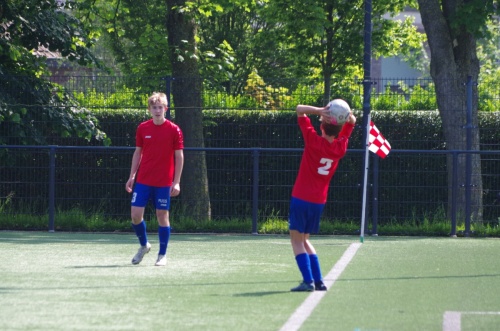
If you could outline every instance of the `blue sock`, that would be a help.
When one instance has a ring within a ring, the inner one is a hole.
[[[307,253],[298,254],[295,258],[298,266],[303,278],[303,281],[309,284],[313,282],[313,280],[310,261],[309,259],[309,255]]]
[[[318,256],[315,254],[311,254],[313,255],[309,255],[310,262],[311,266],[312,274],[314,281],[321,281],[323,280],[320,266]]]
[[[159,255],[166,255],[166,252],[170,235],[170,226],[166,227],[159,226],[158,228],[159,244]]]
[[[146,229],[146,224],[143,219],[140,224],[133,224],[132,222],[132,226],[139,240],[141,246],[144,246],[148,243]]]

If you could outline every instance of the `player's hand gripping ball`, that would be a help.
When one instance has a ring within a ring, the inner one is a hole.
[[[341,99],[334,99],[328,103],[327,108],[329,113],[328,115],[330,119],[330,123],[335,125],[339,125],[343,124],[348,120],[351,110],[347,102]]]

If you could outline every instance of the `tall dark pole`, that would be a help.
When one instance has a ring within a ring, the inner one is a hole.
[[[466,237],[470,237],[471,219],[471,196],[472,180],[471,176],[472,172],[472,154],[466,153],[466,167],[465,190],[465,229],[464,234]],[[467,121],[465,126],[466,130],[466,148],[468,151],[472,150],[472,129],[474,128],[472,120],[472,111],[473,103],[472,105],[473,93],[473,85],[472,76],[467,76],[466,93],[467,98],[466,103],[466,119]]]
[[[370,94],[372,85],[371,78],[371,45],[372,23],[372,4],[371,0],[365,0],[364,7],[365,7],[364,24],[364,49],[363,66],[364,70],[363,85],[363,140],[365,144],[364,172],[363,181],[362,218],[360,233],[361,233],[360,238],[361,244],[364,240],[364,233],[366,214],[366,208],[369,161],[368,139],[369,135],[370,115],[371,105]]]

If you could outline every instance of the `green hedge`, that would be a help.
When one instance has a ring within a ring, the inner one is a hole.
[[[124,183],[129,172],[132,150],[124,150],[111,153],[107,151],[76,151],[64,150],[57,153],[57,178],[58,209],[69,210],[76,207],[91,212],[98,209],[110,215],[128,219],[129,197],[124,190]],[[385,160],[379,162],[381,187],[379,200],[392,202],[379,212],[382,222],[397,219],[402,215],[412,215],[418,219],[438,214],[442,205],[447,204],[446,179],[446,163],[443,156],[393,154]],[[245,148],[302,148],[303,143],[294,112],[246,111],[227,111],[209,110],[204,112],[204,131],[206,147]],[[209,181],[212,210],[213,215],[241,218],[251,216],[251,194],[252,166],[250,155],[243,157],[228,153],[210,154],[207,159]],[[441,150],[445,148],[439,115],[436,111],[402,112],[374,111],[371,118],[392,144],[393,149],[430,150]],[[299,164],[301,153],[269,153],[263,152],[259,164],[260,170],[259,213],[263,216],[286,217],[289,197]],[[360,188],[363,153],[351,153],[341,163],[332,183],[335,188],[330,190],[329,203],[325,210],[325,218],[346,219],[359,214]],[[14,190],[17,198],[47,197],[47,169],[38,165],[47,165],[47,154],[24,153],[17,153],[8,159],[11,172],[5,171],[3,176],[16,176],[15,181],[2,183],[2,190],[8,193]],[[97,113],[101,127],[112,140],[112,146],[134,146],[136,126],[149,117],[146,111],[113,111]],[[500,138],[500,112],[480,114],[479,118],[482,149],[498,149]],[[500,177],[493,161],[483,164],[483,173],[491,175],[484,182],[485,192],[496,192],[500,186]],[[350,149],[361,149],[361,129],[359,125],[352,137]],[[87,146],[87,141],[74,139],[71,144],[62,139],[58,145],[72,145]],[[33,165],[31,171],[16,171],[15,165],[24,166]],[[485,216],[494,219],[494,208],[485,209]],[[410,163],[414,166],[411,172],[405,171]],[[360,112],[355,112],[361,125],[362,119]],[[313,123],[318,124],[317,118],[313,118]]]

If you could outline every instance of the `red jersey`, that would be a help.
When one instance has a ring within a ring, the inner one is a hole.
[[[155,125],[152,119],[139,124],[136,133],[136,146],[142,148],[142,152],[139,170],[137,175],[136,182],[146,185],[160,187],[171,186],[173,181],[175,164],[174,159],[175,150],[184,149],[182,132],[177,125],[167,120],[161,125]]]
[[[338,166],[338,162],[346,154],[349,138],[355,126],[347,122],[344,124],[337,138],[330,143],[324,138],[318,135],[309,118],[304,116],[298,118],[298,123],[304,139],[305,145],[297,178],[292,191],[292,197],[294,197],[309,202],[321,204],[326,203],[327,195],[330,181]]]

